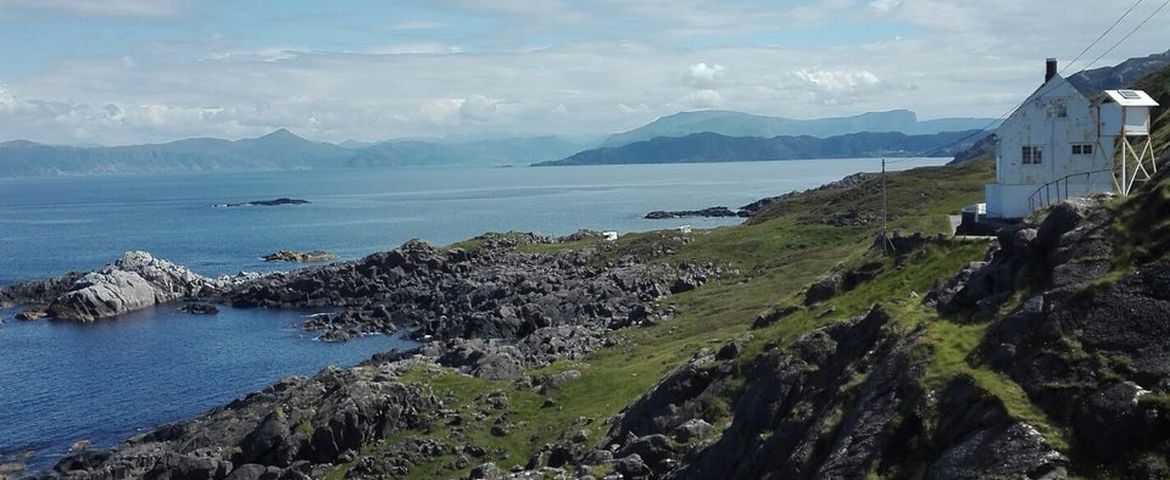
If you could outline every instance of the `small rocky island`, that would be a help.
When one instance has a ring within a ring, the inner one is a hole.
[[[306,252],[302,252],[290,250],[279,250],[279,251],[266,255],[262,258],[267,262],[282,262],[305,263],[315,263],[333,261],[339,258],[337,255],[323,251],[318,250]]]
[[[272,206],[295,205],[309,204],[312,203],[306,200],[282,197],[277,199],[267,200],[263,200],[234,203],[224,203],[213,205],[217,208],[228,208],[254,206]]]
[[[667,211],[652,211],[645,215],[644,219],[666,219],[692,217],[736,217],[742,215],[724,206],[720,206],[697,210]]]

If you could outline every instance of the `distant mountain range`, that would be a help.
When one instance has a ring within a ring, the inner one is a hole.
[[[853,116],[805,120],[764,116],[732,111],[711,110],[670,114],[638,128],[606,137],[600,144],[594,139],[549,136],[517,137],[406,139],[375,143],[348,141],[336,144],[306,140],[283,128],[263,137],[233,141],[211,138],[191,138],[168,143],[111,147],[54,146],[21,140],[0,143],[0,177],[219,171],[247,171],[362,167],[479,165],[561,165],[741,161],[783,159],[919,155],[926,152],[945,156],[970,146],[984,135],[975,135],[958,145],[948,145],[996,122],[985,118],[949,118],[921,121],[910,109],[865,113]],[[1118,65],[1083,71],[1069,77],[1069,81],[1086,92],[1128,87],[1147,74],[1170,63],[1170,51],[1128,60]],[[984,153],[992,142],[984,142],[972,153]]]
[[[709,110],[703,111],[683,112],[662,117],[644,126],[626,132],[610,135],[600,147],[615,147],[659,137],[680,137],[694,133],[709,132],[734,137],[753,137],[772,138],[778,136],[810,136],[822,138],[860,132],[897,132],[913,135],[988,128],[994,119],[984,118],[948,118],[924,121],[919,121],[916,114],[909,110],[895,110],[883,112],[871,112],[853,116],[805,120],[756,115],[732,111]]]
[[[604,165],[619,164],[722,162],[864,157],[951,156],[957,151],[968,148],[988,133],[976,129],[971,130],[920,135],[907,135],[899,132],[855,133],[825,138],[809,136],[779,136],[771,138],[747,137],[733,137],[710,132],[696,133],[680,137],[659,137],[618,147],[605,147],[581,152],[560,160],[538,163],[533,166]]]
[[[551,137],[532,137],[455,141],[396,141],[374,144],[347,142],[345,146],[306,140],[283,128],[263,137],[233,141],[210,138],[185,139],[169,143],[111,147],[80,147],[47,145],[23,140],[0,143],[0,177],[218,171],[252,171],[383,166],[472,165],[486,166],[526,164],[563,157],[581,149],[582,145]]]

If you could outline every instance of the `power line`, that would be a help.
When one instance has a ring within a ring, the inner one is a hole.
[[[1135,33],[1139,30],[1154,17],[1170,4],[1170,0],[1166,0],[1139,24],[1123,37],[1115,43],[1110,48],[1093,60],[1086,69],[1090,67],[1098,61],[1110,53],[1127,40]]]
[[[1092,42],[1087,46],[1071,61],[1060,71],[1062,73],[1074,64],[1086,53],[1106,36],[1130,14],[1135,8],[1141,4],[1145,0],[1137,0],[1132,6],[1107,29]]]
[[[1026,102],[1027,98],[990,122],[982,128],[957,140],[923,153],[923,156],[932,156],[963,143],[983,133],[1012,114]],[[1140,29],[1169,4],[1170,0],[1166,0],[1156,10],[1105,52],[1088,64],[1083,70],[1090,68]],[[1138,0],[1095,40],[1073,59],[1061,72],[1068,68],[1109,33],[1137,7],[1145,0]],[[1036,94],[1030,95],[1029,98],[1041,95],[1047,91],[1038,90]]]

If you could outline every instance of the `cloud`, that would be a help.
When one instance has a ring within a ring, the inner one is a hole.
[[[213,16],[189,15],[197,0],[83,2],[56,0],[40,3],[0,0],[0,18],[39,12],[38,36],[68,33],[78,19],[57,19],[103,5],[122,15],[166,17],[163,11],[178,12],[160,31],[142,28],[140,20],[95,22],[92,44],[61,37],[67,49],[42,54],[53,42],[37,43],[35,68],[0,66],[0,139],[25,138],[56,143],[131,143],[167,141],[190,136],[245,137],[286,126],[315,139],[380,141],[392,136],[427,136],[483,133],[534,134],[604,133],[629,129],[678,110],[717,108],[797,118],[833,116],[899,108],[913,108],[922,119],[949,116],[997,116],[1038,86],[1045,56],[1073,56],[1105,28],[1094,2],[1070,0],[1061,16],[1024,15],[1031,6],[1011,0],[990,0],[976,3],[945,0],[808,0],[801,2],[687,0],[505,1],[442,0],[438,3],[409,0],[409,18],[361,18],[355,7],[342,7],[341,20],[325,27],[303,12],[284,12],[296,21],[270,13],[231,20],[238,23],[273,21],[284,27],[279,34],[220,23]],[[1170,30],[1153,28],[1155,20],[1097,66],[1144,54],[1157,45],[1170,45]],[[41,37],[3,36],[9,51]],[[1154,9],[1143,4],[1131,17],[1141,20]],[[104,43],[115,37],[132,39],[124,43]]]
[[[375,55],[405,55],[450,54],[461,53],[465,50],[458,46],[435,42],[427,42],[425,43],[414,43],[383,45],[372,47],[365,50],[364,53]]]
[[[429,100],[423,103],[419,108],[419,112],[422,118],[436,125],[444,126],[457,125],[460,120],[460,112],[465,102],[463,98],[443,98]]]
[[[619,111],[626,114],[643,114],[651,111],[651,107],[643,103],[639,103],[632,105],[628,105],[625,103],[621,103],[619,102],[616,106]]]
[[[211,54],[207,59],[219,61],[248,62],[278,62],[293,59],[309,53],[306,49],[279,47],[247,51],[239,51],[219,52]]]
[[[459,111],[462,120],[476,122],[490,122],[497,114],[497,108],[500,103],[499,100],[489,98],[482,95],[471,95],[462,102]]]
[[[867,11],[873,14],[882,15],[888,14],[898,8],[902,4],[902,0],[871,0],[866,7]]]
[[[820,92],[831,94],[852,94],[881,87],[883,83],[874,73],[864,70],[849,71],[845,70],[814,70],[804,69],[792,73],[790,77],[793,81],[790,85],[807,87]]]
[[[688,83],[700,87],[709,88],[714,86],[721,82],[724,78],[726,69],[723,65],[715,64],[708,65],[705,61],[690,65],[689,70]]]
[[[718,91],[710,89],[701,89],[688,94],[671,104],[672,107],[681,110],[704,109],[716,108],[724,106],[725,102],[723,97]]]
[[[191,2],[186,0],[38,0],[31,2],[24,0],[0,0],[0,12],[17,13],[31,13],[38,12],[51,13],[56,12],[75,15],[125,16],[130,17],[174,17],[182,15],[189,10]]]

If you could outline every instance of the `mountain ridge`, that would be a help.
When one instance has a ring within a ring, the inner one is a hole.
[[[729,136],[770,138],[778,136],[810,136],[824,138],[852,133],[893,131],[909,134],[931,134],[946,131],[983,129],[992,123],[993,119],[975,118],[944,118],[920,121],[914,111],[904,109],[868,112],[850,116],[809,119],[795,119],[753,114],[728,110],[707,110],[680,112],[660,117],[652,122],[635,129],[611,135],[602,142],[601,147],[615,147],[659,137],[680,137],[692,133],[711,132]]]
[[[52,145],[24,140],[0,141],[0,177],[6,177],[220,171],[263,171],[328,168],[445,165],[475,165],[484,166],[524,164],[563,157],[581,149],[582,145],[551,136],[515,137],[447,141],[395,140],[361,146],[351,142],[345,146],[302,138],[284,127],[259,137],[231,140],[207,137],[186,138],[164,143],[94,147]]]
[[[615,164],[682,163],[783,160],[885,156],[905,157],[910,156],[948,155],[967,147],[983,137],[979,135],[980,129],[927,135],[908,135],[897,132],[863,132],[824,138],[809,136],[778,136],[770,138],[748,137],[733,137],[711,132],[696,133],[680,137],[658,137],[617,147],[606,147],[579,152],[563,159],[537,163],[532,166],[608,165]]]

